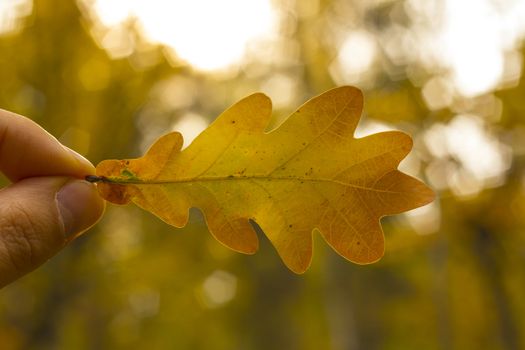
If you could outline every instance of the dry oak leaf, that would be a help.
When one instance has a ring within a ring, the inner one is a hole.
[[[363,106],[362,92],[354,87],[345,86],[330,90],[308,101],[273,131],[265,132],[271,113],[271,100],[260,92],[249,96],[238,102],[224,112],[185,149],[181,151],[183,141],[181,133],[173,132],[159,138],[142,158],[135,159],[102,161],[96,169],[99,190],[102,197],[113,203],[124,204],[131,201],[175,227],[183,227],[187,224],[190,207],[196,207],[202,210],[210,231],[216,239],[235,251],[251,254],[258,249],[258,239],[249,219],[258,224],[275,247],[285,264],[295,273],[303,273],[311,263],[313,230],[318,230],[331,247],[346,259],[359,264],[373,263],[384,255],[384,237],[380,224],[380,217],[399,213],[427,204],[433,200],[435,194],[425,184],[397,170],[398,164],[411,151],[412,143],[410,136],[398,131],[383,132],[357,139],[353,137]]]

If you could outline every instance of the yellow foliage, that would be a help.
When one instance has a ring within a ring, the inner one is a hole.
[[[353,87],[340,87],[326,92],[306,102],[280,126],[271,132],[265,132],[271,113],[271,100],[266,96],[259,93],[246,97],[221,114],[187,149],[181,151],[183,141],[181,133],[174,132],[161,137],[142,158],[125,160],[105,160],[97,166],[98,185],[101,195],[110,202],[124,204],[131,201],[175,227],[186,226],[190,207],[199,207],[203,212],[209,229],[216,239],[232,249],[243,253],[252,254],[258,249],[258,240],[249,219],[259,225],[273,244],[287,266],[296,273],[302,273],[309,267],[312,255],[312,232],[316,228],[332,248],[348,260],[361,264],[372,263],[381,258],[384,252],[384,237],[379,221],[381,217],[406,211],[431,202],[434,196],[433,191],[419,181],[397,170],[398,163],[411,151],[412,141],[408,135],[398,131],[384,132],[357,139],[353,137],[364,104],[361,90]]]

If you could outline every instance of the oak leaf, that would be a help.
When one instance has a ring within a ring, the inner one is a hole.
[[[398,164],[411,151],[412,143],[410,136],[398,131],[383,132],[357,139],[353,137],[363,107],[363,96],[359,89],[352,87],[338,87],[308,101],[273,131],[265,132],[271,113],[271,100],[263,94],[257,93],[242,99],[224,112],[185,149],[181,151],[183,141],[181,133],[173,132],[159,138],[143,157],[136,159],[103,161],[96,167],[99,193],[110,202],[124,204],[131,201],[175,227],[186,226],[190,206],[201,208],[210,231],[216,239],[235,251],[251,254],[258,249],[258,239],[249,219],[258,224],[275,247],[286,265],[296,273],[303,273],[311,264],[313,231],[318,230],[327,243],[342,256],[355,263],[364,264],[375,262],[384,255],[384,238],[379,219],[386,215],[397,214],[427,204],[433,200],[434,192],[421,182],[397,170]]]

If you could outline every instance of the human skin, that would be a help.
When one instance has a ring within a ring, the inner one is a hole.
[[[86,175],[93,174],[95,170],[92,164],[80,155],[60,144],[58,140],[28,118],[0,109],[0,170],[12,183],[0,190],[0,288],[10,283],[38,267],[56,254],[70,242],[88,229],[98,221],[104,212],[105,204],[98,194],[94,185],[83,180]]]

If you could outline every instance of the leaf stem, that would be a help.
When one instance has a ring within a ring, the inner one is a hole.
[[[104,177],[99,176],[95,175],[87,175],[86,177],[85,175],[85,180],[92,183],[103,182],[104,182],[106,178]]]

